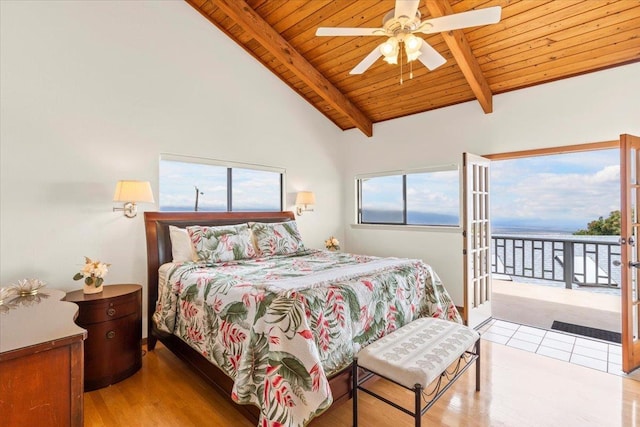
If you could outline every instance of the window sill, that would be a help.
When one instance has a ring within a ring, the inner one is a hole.
[[[448,226],[416,225],[404,225],[382,224],[349,224],[352,229],[386,230],[399,231],[407,231],[432,232],[455,233],[462,233],[462,226]]]

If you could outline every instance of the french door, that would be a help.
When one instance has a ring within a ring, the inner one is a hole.
[[[640,299],[638,289],[638,285],[640,277],[640,263],[638,259],[638,240],[640,236],[640,216],[638,210],[638,202],[640,198],[640,137],[623,134],[620,138],[620,152],[621,212],[621,274],[622,284],[621,288],[622,318],[622,370],[628,373],[640,366],[640,339],[639,335],[640,327]]]
[[[463,316],[465,324],[471,327],[475,327],[491,317],[491,237],[489,207],[489,176],[490,160],[468,153],[463,153],[463,236],[464,244],[463,248],[464,260],[464,311]]]

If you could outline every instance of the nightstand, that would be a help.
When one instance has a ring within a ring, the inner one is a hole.
[[[103,292],[96,294],[84,294],[82,290],[67,293],[65,300],[79,304],[79,313],[75,323],[87,330],[88,336],[84,343],[84,392],[97,389],[120,381],[132,375],[140,369],[142,364],[142,351],[141,347],[142,335],[141,311],[142,295],[141,285],[125,284],[119,285],[104,285]]]

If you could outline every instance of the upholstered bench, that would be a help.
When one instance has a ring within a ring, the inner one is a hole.
[[[434,318],[420,318],[387,335],[361,350],[355,359],[353,365],[353,419],[354,427],[358,426],[357,392],[361,390],[414,417],[416,427],[421,426],[421,417],[470,365],[476,362],[476,391],[480,391],[480,337],[476,331],[461,324]],[[372,374],[384,378],[415,393],[415,408],[413,412],[386,398],[364,387],[363,384]],[[363,375],[363,379],[359,378],[359,368],[370,375]],[[422,407],[422,397],[424,393],[426,406]]]

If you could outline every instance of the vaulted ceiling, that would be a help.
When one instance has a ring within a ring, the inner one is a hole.
[[[401,65],[389,65],[380,58],[362,75],[349,75],[350,71],[385,39],[361,36],[321,37],[314,35],[318,27],[381,27],[383,16],[394,9],[395,0],[185,0],[344,131],[356,127],[368,136],[372,135],[372,124],[468,101],[477,100],[479,114],[491,114],[493,95],[629,63],[640,61],[640,0],[420,0],[419,11],[424,19],[495,6],[502,6],[501,21],[495,24],[420,36],[447,59],[445,64],[431,71],[417,61],[403,65],[401,85]],[[408,78],[411,67],[414,78]]]

